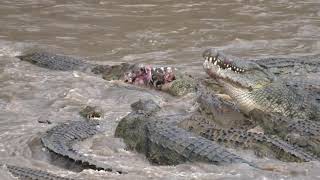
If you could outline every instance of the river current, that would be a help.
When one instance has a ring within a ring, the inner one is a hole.
[[[251,152],[241,151],[236,153],[249,160],[278,167],[279,172],[260,171],[243,164],[220,166],[198,163],[188,163],[175,166],[152,166],[143,155],[131,151],[127,151],[122,141],[113,137],[116,126],[121,118],[130,112],[130,104],[141,98],[151,98],[162,104],[171,103],[183,109],[193,108],[181,106],[179,100],[153,90],[126,87],[116,82],[108,82],[99,77],[79,72],[64,72],[45,69],[17,60],[16,56],[29,49],[38,49],[82,58],[89,62],[103,64],[117,64],[122,62],[170,65],[187,72],[203,75],[201,53],[208,47],[218,48],[229,54],[243,58],[280,57],[303,55],[320,54],[320,0],[279,0],[275,1],[265,0],[204,0],[200,1],[188,0],[183,1],[173,0],[71,0],[67,1],[57,0],[0,0],[0,161],[12,164],[44,170],[57,174],[78,179],[122,179],[126,180],[137,179],[320,179],[320,163],[315,162],[301,163],[286,163],[267,158],[257,159]],[[132,172],[128,174],[117,174],[103,171],[85,170],[78,172],[73,168],[66,169],[64,162],[56,160],[42,147],[40,140],[41,135],[57,123],[80,119],[79,111],[86,105],[99,106],[104,113],[103,119],[105,132],[78,145],[79,150],[95,158]],[[0,170],[0,179],[14,179],[3,166]],[[54,124],[39,124],[38,120],[48,120]]]

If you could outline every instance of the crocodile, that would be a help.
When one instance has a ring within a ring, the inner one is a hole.
[[[41,141],[46,148],[51,152],[60,156],[64,157],[68,160],[75,162],[75,165],[79,165],[83,168],[89,168],[97,170],[103,170],[107,171],[116,172],[120,174],[127,173],[120,169],[112,167],[103,162],[100,162],[80,153],[73,149],[73,145],[78,142],[86,139],[91,137],[96,134],[100,133],[99,126],[99,121],[95,119],[101,118],[101,112],[95,107],[88,106],[80,111],[80,115],[87,119],[82,121],[74,121],[67,123],[60,124],[50,129],[41,137]],[[20,179],[55,180],[74,180],[71,178],[61,177],[44,171],[30,168],[0,163],[1,166],[5,166],[9,172]]]
[[[177,96],[181,96],[193,91],[195,86],[188,76],[182,74],[176,73],[174,68],[170,67],[152,67],[149,65],[135,64],[123,63],[116,65],[105,65],[93,64],[80,59],[62,55],[53,54],[48,52],[31,51],[24,54],[16,57],[20,59],[20,60],[28,62],[47,69],[63,71],[78,71],[87,73],[91,73],[97,75],[101,75],[103,79],[110,81],[111,80],[121,80],[127,83],[136,85],[145,86],[151,87],[156,89],[165,91],[173,95]]]
[[[306,57],[302,57],[302,59],[293,59],[296,63],[290,61],[285,59],[279,59],[279,69],[276,68],[278,62],[271,63],[272,59],[268,59],[263,62],[255,61],[247,61],[225,56],[223,53],[214,49],[207,49],[203,54],[205,61],[203,64],[205,71],[222,85],[225,90],[239,105],[242,111],[250,117],[254,125],[262,127],[265,133],[276,135],[296,146],[299,146],[305,150],[314,154],[320,157],[320,148],[319,135],[320,125],[318,121],[320,117],[319,112],[320,107],[319,99],[320,89],[315,82],[306,88],[304,84],[299,84],[300,80],[296,81],[294,74],[299,73],[302,78],[306,78],[306,73],[318,73],[319,63],[319,55],[315,55],[310,58]]]
[[[1,166],[5,166],[8,171],[14,176],[17,177],[22,180],[74,180],[76,179],[66,177],[62,177],[42,170],[33,169],[19,166],[6,164],[0,164]]]
[[[295,57],[289,58],[291,57],[281,58],[267,58],[261,59],[251,60],[258,64],[265,69],[267,69],[274,74],[279,75],[289,75],[300,74],[315,73],[319,73],[320,71],[320,63],[319,58],[320,60],[320,55],[318,54],[316,55],[302,56],[297,58]]]
[[[221,146],[214,142],[191,133],[181,128],[177,127],[179,116],[158,117],[154,115],[161,108],[151,100],[140,100],[131,105],[133,111],[121,120],[118,125],[115,132],[115,136],[123,138],[129,149],[133,149],[139,152],[144,153],[149,160],[154,164],[167,165],[174,165],[188,161],[190,162],[197,161],[219,164],[240,163],[245,163],[255,167],[257,166],[230,152]]]
[[[299,90],[293,86],[288,85],[284,80],[284,78],[278,77],[273,73],[264,67],[268,67],[267,65],[263,66],[253,61],[248,61],[233,57],[228,57],[221,52],[215,49],[208,49],[203,52],[203,57],[205,60],[203,64],[204,69],[210,77],[214,78],[217,81],[224,87],[226,93],[230,95],[237,103],[242,112],[247,114],[254,109],[259,109],[265,112],[270,113],[275,112],[287,117],[296,118],[307,119],[316,121],[320,120],[319,104],[314,97],[310,96],[310,94]],[[269,62],[269,67],[271,66]]]
[[[204,118],[205,116],[197,114],[193,114],[191,117],[186,119],[179,124],[179,126],[192,132],[208,139],[219,143],[223,145],[228,147],[238,149],[236,148],[249,149],[254,150],[255,154],[260,157],[273,157],[278,159],[282,161],[295,162],[306,162],[311,161],[318,160],[318,158],[312,154],[306,152],[299,147],[291,145],[277,137],[273,136],[269,136],[261,133],[257,133],[249,132],[245,130],[232,128],[228,129],[221,128],[208,122],[212,120]]]
[[[94,135],[100,133],[99,126],[99,121],[93,120],[89,120],[87,121],[74,121],[66,123],[60,124],[47,131],[41,139],[41,141],[46,148],[52,152],[72,160],[79,163],[84,167],[99,170],[111,171],[119,173],[125,173],[120,169],[113,168],[109,165],[98,161],[93,159],[89,156],[84,155],[76,151],[72,146],[79,141],[82,141],[93,136]]]
[[[320,133],[320,126],[319,122],[301,119],[294,119],[273,114],[263,112],[257,109],[255,109],[249,113],[250,116],[254,122],[263,128],[265,133],[270,134],[275,134],[283,139],[287,140],[292,144],[302,147],[305,150],[311,152],[319,157],[320,157],[320,139],[319,141]]]
[[[268,114],[256,109],[250,112],[249,117],[245,116],[230,100],[223,99],[215,95],[210,88],[204,87],[199,87],[202,89],[199,93],[197,100],[199,107],[195,114],[180,123],[179,127],[181,127],[197,134],[218,142],[226,146],[230,146],[235,149],[239,146],[244,149],[248,149],[253,150],[259,154],[263,151],[265,156],[274,157],[283,161],[305,161],[318,160],[316,151],[309,151],[304,147],[300,146],[296,143],[292,143],[292,141],[287,141],[289,138],[283,138],[291,134],[297,134],[298,131],[303,138],[316,138],[320,131],[320,126],[314,121],[291,120],[290,118]],[[256,127],[263,127],[263,131],[257,132],[255,131]],[[318,145],[316,145],[310,141],[310,146],[315,145],[314,149],[318,148]],[[273,135],[277,133],[277,137]],[[272,151],[276,149],[279,151]]]

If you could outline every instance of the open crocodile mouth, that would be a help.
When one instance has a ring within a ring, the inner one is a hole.
[[[243,74],[247,72],[247,70],[238,66],[236,66],[234,62],[235,60],[230,59],[227,57],[222,53],[216,50],[213,50],[209,49],[205,51],[204,50],[203,57],[205,61],[204,60],[203,66],[208,75],[217,80],[224,85],[233,86],[236,88],[247,89],[251,90],[252,88],[246,84],[243,84],[238,81],[242,78]]]
[[[208,67],[209,64],[214,65],[217,69],[218,67],[218,71],[221,70],[221,69],[225,70],[229,70],[234,72],[237,73],[241,73],[245,72],[245,70],[241,68],[236,66],[230,61],[225,57],[219,53],[216,53],[218,54],[214,56],[208,55],[210,56],[204,56],[205,62],[206,63],[210,63],[207,65],[204,64],[204,67]],[[218,73],[220,72],[216,72]]]

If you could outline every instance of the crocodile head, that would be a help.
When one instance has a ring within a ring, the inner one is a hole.
[[[215,79],[223,86],[225,90],[228,94],[242,105],[241,109],[247,112],[251,111],[254,108],[258,108],[251,106],[253,99],[246,95],[253,91],[267,86],[275,81],[274,75],[270,73],[257,64],[251,61],[247,61],[235,58],[227,57],[222,53],[214,49],[208,49],[203,52],[203,57],[205,60],[203,64],[204,69],[210,77]]]

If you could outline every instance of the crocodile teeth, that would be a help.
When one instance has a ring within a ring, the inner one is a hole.
[[[219,70],[218,72],[222,69],[226,69],[234,71],[236,73],[241,73],[245,71],[245,70],[242,69],[237,67],[233,66],[227,62],[224,61],[219,59],[218,57],[212,56],[208,56],[206,57],[205,58],[205,63],[209,63],[209,62],[214,65],[217,66],[218,66]]]

